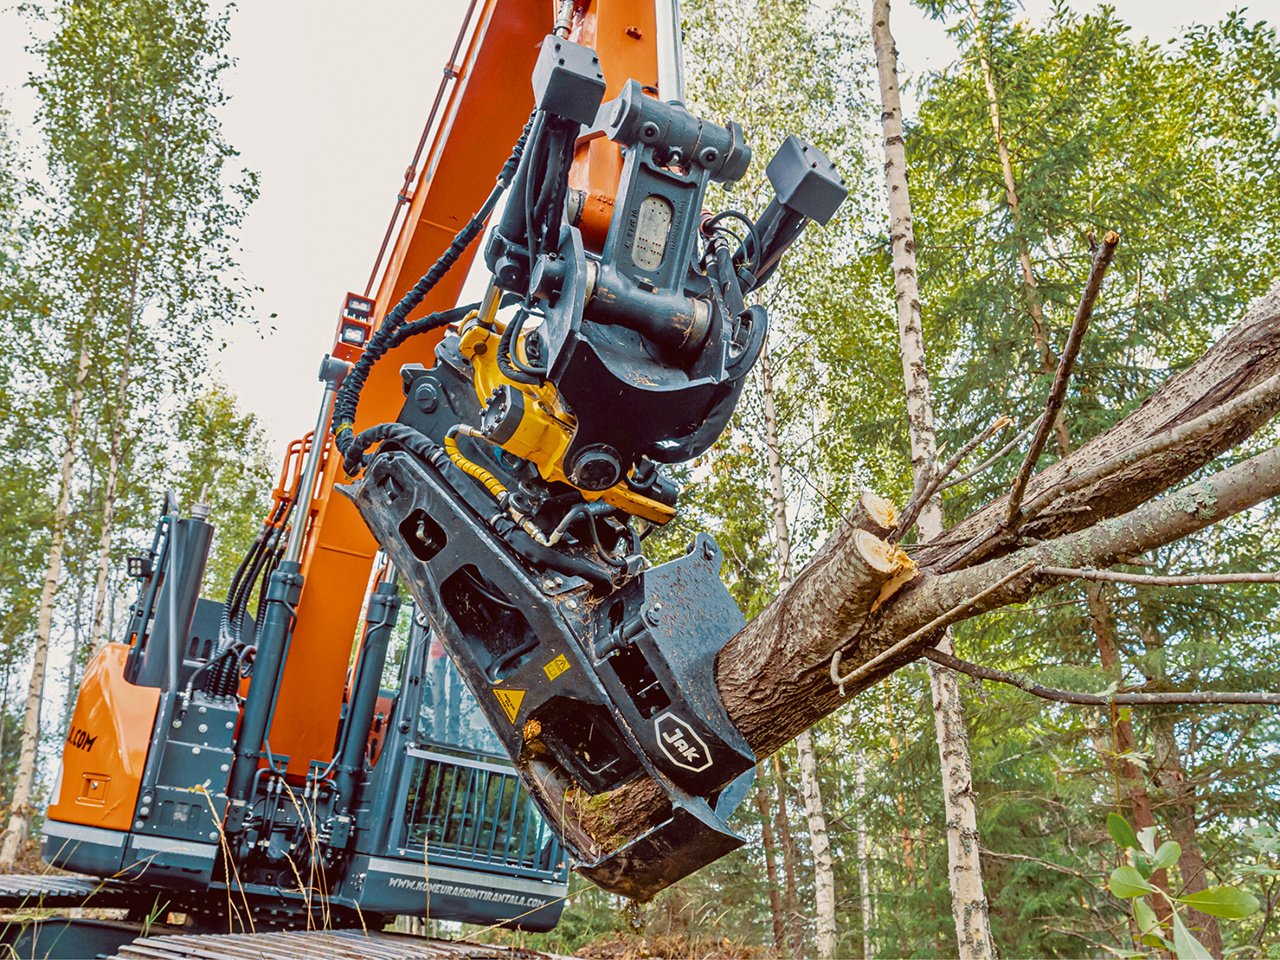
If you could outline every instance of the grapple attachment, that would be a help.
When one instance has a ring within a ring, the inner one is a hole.
[[[603,888],[642,900],[738,847],[743,842],[725,822],[733,803],[715,803],[725,785],[753,769],[754,755],[725,713],[714,684],[715,656],[744,620],[718,577],[721,555],[712,538],[700,534],[686,555],[634,576],[617,591],[602,595],[585,578],[536,568],[472,511],[438,466],[403,451],[378,456],[352,494],[363,517],[388,552],[490,720],[532,794],[575,855],[579,870]],[[588,837],[576,823],[580,803],[644,777],[650,779],[669,797],[671,814],[664,822],[633,831],[618,824],[610,837]]]

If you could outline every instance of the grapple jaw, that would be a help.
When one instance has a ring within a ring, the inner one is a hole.
[[[609,891],[642,900],[743,844],[726,821],[739,791],[723,788],[754,769],[754,755],[725,712],[713,679],[717,653],[745,621],[719,578],[721,554],[712,538],[700,534],[684,556],[630,577],[612,591],[578,576],[540,568],[475,512],[445,473],[453,468],[403,450],[383,450],[348,493],[394,563],[476,697],[534,797],[575,858],[578,871]],[[669,816],[657,825],[610,824],[608,836],[589,835],[579,814],[592,797],[644,779],[652,780],[669,800]]]

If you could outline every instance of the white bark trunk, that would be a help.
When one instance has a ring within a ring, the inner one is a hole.
[[[817,763],[811,733],[807,730],[796,738],[798,762],[814,867],[815,894],[816,944],[818,956],[825,959],[834,957],[838,940],[834,871],[828,829],[818,780]],[[790,586],[791,557],[789,523],[787,518],[778,427],[769,354],[766,347],[760,359],[769,479],[770,504],[775,534],[775,553],[779,574],[779,589],[784,590]]]
[[[890,227],[902,364],[906,391],[913,467],[918,486],[923,473],[931,469],[936,459],[936,438],[921,323],[921,311],[907,175],[901,104],[896,71],[896,51],[890,29],[888,0],[873,0],[872,31],[880,83]],[[954,672],[928,664],[943,785],[950,884],[959,955],[964,960],[995,957],[996,951],[989,925],[987,901],[982,878],[970,757],[959,690]],[[917,526],[922,542],[940,536],[943,527],[940,501],[935,497],[922,510]],[[951,651],[949,631],[938,644],[941,649]]]
[[[56,592],[61,575],[65,536],[69,518],[72,482],[85,382],[89,368],[89,353],[86,345],[82,345],[78,357],[76,377],[69,403],[66,440],[60,466],[58,500],[56,505],[47,565],[38,608],[37,632],[23,720],[23,727],[8,824],[0,841],[0,872],[12,871],[29,829],[40,738],[40,716]]]
[[[873,960],[871,933],[873,922],[872,893],[870,883],[870,871],[867,832],[865,818],[866,776],[865,769],[865,756],[859,748],[854,755],[855,789],[856,852],[859,883],[859,895],[862,926],[862,944],[864,960]]]
[[[131,356],[130,350],[134,327],[131,319],[124,343],[124,358],[117,385],[114,408],[110,425],[110,439],[99,541],[97,552],[92,624],[89,648],[91,656],[102,645],[103,638],[115,508],[118,496],[118,483],[122,454],[122,439],[130,379]]]

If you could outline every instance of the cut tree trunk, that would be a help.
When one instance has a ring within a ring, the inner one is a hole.
[[[968,619],[993,609],[1023,602],[1063,582],[1036,572],[1037,565],[1080,567],[1106,566],[1175,541],[1280,494],[1280,449],[1268,450],[1159,499],[1150,499],[1183,481],[1219,452],[1237,443],[1275,414],[1280,398],[1208,442],[1201,435],[1136,465],[1149,499],[1122,512],[1109,498],[1132,499],[1108,478],[1072,495],[1097,524],[1072,521],[1072,532],[1053,540],[1003,546],[993,560],[955,567],[918,562],[914,578],[864,613],[853,598],[866,595],[866,578],[886,575],[871,560],[883,542],[860,527],[856,512],[839,525],[814,558],[768,608],[727,643],[717,659],[717,681],[725,709],[757,756],[768,756],[857,693],[918,657],[937,638],[924,635],[869,671],[842,694],[830,678],[830,657],[840,649],[847,669],[857,667],[940,619]],[[1176,425],[1226,404],[1280,369],[1280,292],[1278,288],[1252,306],[1244,320],[1202,358],[1174,377],[1135,413],[1032,480],[1030,488],[1053,497],[1054,484],[1160,432],[1162,424]],[[662,792],[650,781],[639,781],[597,798],[589,807],[575,808],[567,827],[576,836],[597,837],[595,851],[608,850],[620,840],[611,824],[630,822],[636,832],[663,821],[669,813]],[[957,527],[980,531],[985,527],[970,518],[943,535],[950,542]],[[917,553],[942,557],[945,550],[927,543]],[[854,546],[861,541],[871,556]],[[993,516],[986,506],[978,514]]]
[[[82,344],[78,358],[76,376],[70,397],[65,444],[60,466],[58,499],[53,520],[49,552],[38,610],[37,627],[18,760],[8,823],[0,842],[0,872],[11,872],[29,831],[35,782],[40,734],[40,718],[55,598],[61,574],[65,539],[69,518],[73,474],[79,435],[84,388],[90,361],[87,346]]]
[[[905,386],[913,472],[917,489],[924,490],[937,458],[936,434],[924,343],[900,96],[897,77],[897,54],[889,24],[889,0],[873,0],[872,31],[881,93],[886,179],[901,358]],[[996,956],[982,874],[971,761],[959,686],[954,672],[930,662],[928,668],[943,791],[951,898],[959,955],[964,960],[982,960]],[[917,527],[920,541],[936,540],[943,532],[941,501],[935,493],[921,509]],[[951,653],[950,631],[943,631],[937,644],[944,652]]]

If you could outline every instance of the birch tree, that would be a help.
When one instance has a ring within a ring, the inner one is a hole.
[[[887,190],[900,345],[915,482],[922,495],[929,484],[937,457],[936,433],[921,321],[921,296],[918,285],[910,196],[908,188],[903,118],[897,75],[897,54],[889,22],[889,0],[873,0],[872,29],[881,93]],[[983,887],[971,762],[961,700],[955,674],[935,663],[928,664],[946,814],[949,875],[959,954],[963,958],[984,958],[996,956],[995,944],[990,931],[987,898]],[[917,527],[922,543],[939,538],[943,531],[941,502],[935,495],[921,505]],[[938,648],[948,654],[952,649],[949,632],[944,630]]]
[[[48,11],[30,6],[29,15],[48,20],[48,38],[33,47],[43,66],[30,82],[38,97],[37,123],[44,138],[48,187],[31,214],[41,222],[21,260],[50,305],[37,363],[54,385],[60,446],[17,778],[8,826],[0,846],[0,870],[11,867],[29,826],[40,732],[40,704],[70,521],[74,512],[95,503],[98,513],[89,634],[91,646],[103,640],[109,574],[123,482],[132,455],[128,443],[142,411],[154,415],[166,395],[183,386],[206,361],[211,340],[223,325],[244,316],[243,287],[236,279],[234,233],[257,187],[251,176],[236,181],[226,168],[235,153],[222,139],[214,114],[222,99],[218,77],[225,68],[226,16],[213,17],[202,0],[133,0],[129,3],[65,2]],[[85,448],[88,426],[102,423],[107,438],[97,488],[77,489],[77,465],[95,452]]]

